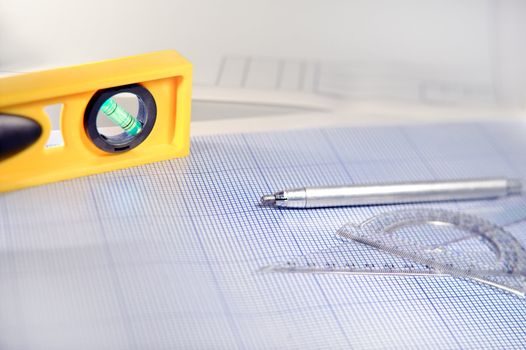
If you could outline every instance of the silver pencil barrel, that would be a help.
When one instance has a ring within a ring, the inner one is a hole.
[[[278,192],[273,195],[273,203],[268,202],[270,196],[265,196],[267,203],[280,207],[295,208],[311,208],[345,206],[393,204],[420,202],[485,199],[501,197],[521,192],[522,186],[520,180],[496,178],[492,179],[423,182],[382,184],[376,185],[358,185],[334,187],[320,187],[291,189]]]

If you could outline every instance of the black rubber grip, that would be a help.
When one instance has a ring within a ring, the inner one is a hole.
[[[30,146],[38,140],[42,134],[42,128],[40,124],[33,120],[25,117],[1,114],[0,115],[0,160],[10,157],[22,151]]]

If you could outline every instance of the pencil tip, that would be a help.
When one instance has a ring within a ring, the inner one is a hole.
[[[275,205],[276,201],[276,199],[274,195],[266,195],[262,196],[260,201],[261,205],[266,206],[271,206]]]

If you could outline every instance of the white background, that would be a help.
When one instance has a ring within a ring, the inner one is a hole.
[[[388,67],[394,63],[413,64],[437,70],[444,79],[454,79],[458,76],[480,83],[491,85],[499,104],[523,105],[526,87],[526,2],[519,0],[358,0],[348,1],[296,0],[280,1],[276,0],[254,1],[227,0],[223,1],[163,1],[159,0],[137,1],[113,1],[101,0],[79,1],[53,0],[42,1],[2,0],[0,4],[0,72],[19,72],[38,68],[72,64],[162,49],[176,49],[191,60],[195,67],[195,82],[199,85],[213,83],[222,57],[226,55],[248,55],[330,61],[372,62],[377,65]]]

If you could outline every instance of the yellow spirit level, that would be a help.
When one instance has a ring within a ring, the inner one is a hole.
[[[0,79],[0,121],[24,120],[37,127],[38,133],[33,133],[35,140],[22,150],[0,161],[0,192],[123,168],[188,155],[189,147],[192,65],[175,51],[162,51],[153,53],[8,77]],[[63,144],[56,147],[45,147],[52,130],[50,118],[44,109],[48,106],[61,104],[60,123]],[[137,103],[136,113],[129,113],[115,102],[114,97],[120,95],[135,96]],[[105,114],[114,127],[101,127],[101,116]],[[16,131],[9,136],[22,140],[26,137],[17,137]],[[104,132],[116,127],[118,132]],[[0,139],[7,134],[0,132]]]

